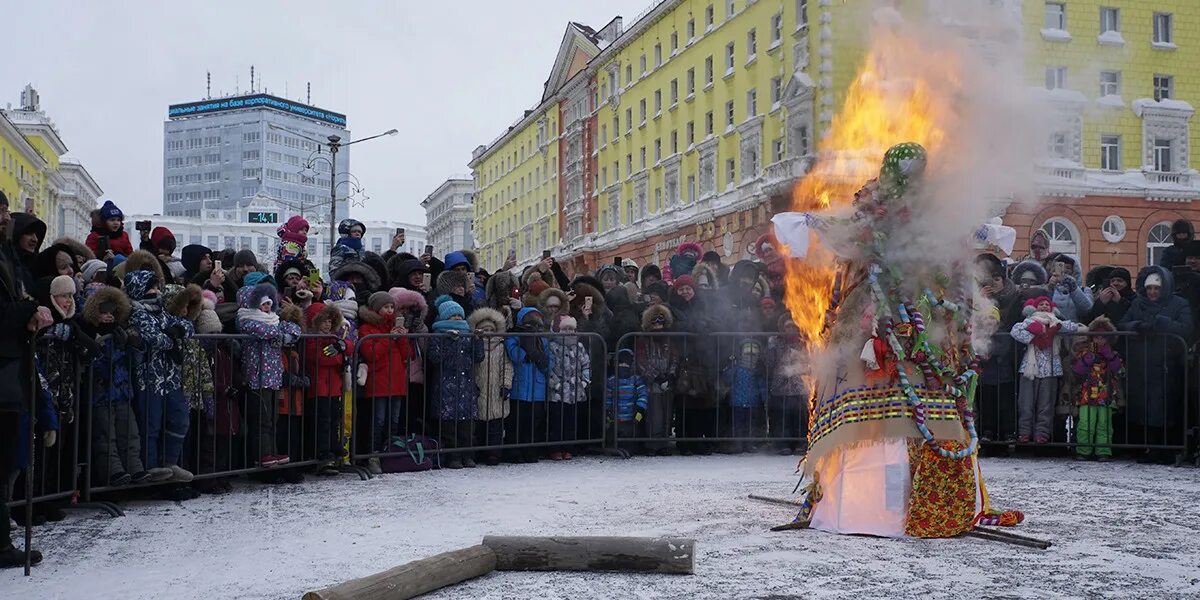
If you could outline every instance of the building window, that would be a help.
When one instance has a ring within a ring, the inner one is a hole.
[[[695,71],[694,67],[689,69],[688,70],[686,76],[686,94],[689,99],[694,96],[695,86]]]
[[[645,146],[640,148],[639,155],[639,168],[643,171],[646,167],[646,150]]]
[[[600,142],[601,146],[606,145],[607,139],[607,125],[602,123],[600,130]]]
[[[1103,7],[1100,10],[1100,30],[1101,34],[1109,32],[1120,32],[1119,8]]]
[[[655,188],[655,201],[654,205],[653,212],[657,212],[661,210],[662,206],[662,188]]]
[[[694,121],[689,121],[686,125],[686,140],[688,147],[693,146],[695,142],[695,134]]]
[[[726,20],[732,19],[735,14],[736,10],[735,4],[735,0],[727,0],[726,13]]]
[[[1170,222],[1161,222],[1152,227],[1148,235],[1146,246],[1147,251],[1146,256],[1148,265],[1155,265],[1159,264],[1163,252],[1165,248],[1173,246],[1172,229]]]
[[[1173,44],[1173,18],[1171,13],[1155,13],[1153,16],[1153,42],[1156,44]]]
[[[747,93],[747,119],[757,115],[757,96],[755,88],[751,88]]]
[[[620,132],[619,123],[619,115],[614,113],[613,120],[613,139],[615,143]]]
[[[715,12],[712,4],[709,4],[705,10],[705,17],[706,31],[710,31],[712,29],[714,22],[714,16]]]
[[[633,158],[632,153],[627,153],[626,158],[627,167],[626,172],[627,170],[627,176],[631,176],[633,172]]]
[[[730,75],[734,72],[735,56],[735,42],[729,42],[726,47],[726,76]]]
[[[732,187],[736,179],[736,170],[735,161],[732,157],[726,160],[726,180],[727,186]]]
[[[781,101],[782,91],[782,78],[777,76],[771,79],[771,105],[772,110],[778,108]]]
[[[640,73],[642,76],[646,75],[648,71],[647,66],[647,62],[646,55],[642,54],[639,61],[640,67]]]
[[[670,50],[672,55],[674,55],[678,48],[678,33],[673,31],[670,36]]]
[[[705,129],[706,135],[712,135],[714,131],[714,118],[713,111],[707,111],[705,118],[705,122],[706,126]]]
[[[1045,28],[1049,29],[1066,30],[1066,11],[1065,4],[1060,2],[1046,2],[1045,7]]]
[[[1172,142],[1170,139],[1158,138],[1154,138],[1153,151],[1154,170],[1158,172],[1173,172],[1172,153]]]
[[[1120,162],[1120,150],[1121,140],[1120,136],[1114,135],[1102,135],[1100,144],[1101,154],[1101,169],[1109,171],[1118,171],[1121,169]]]
[[[706,58],[705,63],[705,77],[706,87],[713,85],[714,73],[713,57],[711,55]]]
[[[776,138],[772,143],[772,162],[777,163],[783,161],[784,145],[783,138]]]
[[[686,30],[689,44],[693,41],[695,37],[695,19],[689,19],[687,23]]]
[[[769,49],[774,47],[780,44],[782,39],[783,21],[782,13],[777,13],[772,17],[771,24],[771,44]]]
[[[626,65],[625,76],[626,85],[631,84],[633,80],[632,71],[632,64]]]
[[[646,99],[644,98],[639,101],[639,106],[640,126],[645,124],[647,116],[647,108]]]
[[[659,90],[655,90],[654,96],[655,112],[655,117],[661,116],[662,108],[662,98],[661,89],[657,89]]]
[[[662,47],[661,43],[657,43],[654,47],[655,68],[660,67],[662,63]]]
[[[671,107],[677,106],[678,101],[678,79],[672,79],[670,83],[670,103]]]
[[[1045,86],[1047,90],[1061,89],[1066,87],[1067,77],[1067,67],[1063,66],[1047,66],[1045,73]]]
[[[630,134],[632,130],[633,125],[633,121],[632,108],[627,108],[625,117],[626,121],[626,126],[625,130],[626,134]],[[644,99],[643,104],[644,106]]]
[[[752,28],[747,33],[747,63],[751,62],[756,58],[757,48],[757,42],[756,29]]]
[[[1060,217],[1050,218],[1040,229],[1046,233],[1050,243],[1050,252],[1059,253],[1078,255],[1078,237],[1072,224],[1068,221]]]
[[[1050,135],[1048,146],[1048,151],[1051,156],[1055,158],[1060,158],[1064,159],[1069,158],[1068,137],[1066,133],[1062,132],[1055,132]]]
[[[671,147],[671,153],[674,154],[678,153],[678,147],[677,130],[672,130],[670,135]]]
[[[731,130],[734,126],[735,119],[734,117],[735,107],[735,103],[731,100],[726,103],[725,110],[726,114],[727,132]]]
[[[1156,74],[1153,78],[1154,94],[1155,101],[1169,99],[1173,98],[1173,76],[1167,75],[1160,75]]]
[[[808,25],[808,18],[807,14],[808,0],[796,0],[797,31],[798,30]]]
[[[1121,92],[1120,86],[1121,80],[1121,76],[1120,71],[1101,71],[1100,76],[1100,96],[1119,96]]]

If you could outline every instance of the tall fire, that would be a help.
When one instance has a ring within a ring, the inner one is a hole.
[[[792,190],[792,211],[815,212],[847,205],[852,201],[854,193],[876,174],[885,151],[895,143],[917,142],[929,150],[931,166],[941,164],[938,158],[944,149],[952,106],[960,84],[960,63],[954,57],[922,47],[922,43],[913,36],[891,31],[881,31],[874,36],[870,50],[847,92],[845,102],[819,143],[816,166]],[[813,239],[806,259],[789,261],[785,301],[796,323],[815,347],[824,346],[827,313],[831,308],[837,265],[833,255]]]

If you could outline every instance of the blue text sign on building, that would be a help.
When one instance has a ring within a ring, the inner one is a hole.
[[[268,94],[256,94],[232,98],[208,100],[174,105],[169,106],[168,114],[169,118],[186,117],[232,110],[264,107],[321,121],[343,127],[347,124],[345,115],[276,97]]]

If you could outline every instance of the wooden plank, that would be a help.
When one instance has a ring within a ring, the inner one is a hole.
[[[407,563],[379,573],[304,594],[303,600],[406,600],[492,572],[496,567],[496,555],[488,546],[478,545],[436,555],[432,557]]]
[[[542,537],[486,536],[482,543],[496,552],[496,570],[533,571],[606,571],[647,572],[669,574],[694,574],[694,540],[681,538],[591,537]]]

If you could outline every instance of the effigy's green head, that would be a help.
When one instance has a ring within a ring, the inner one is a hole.
[[[886,196],[894,198],[901,196],[906,192],[911,182],[919,178],[924,171],[927,160],[927,151],[919,144],[910,142],[898,144],[890,148],[885,154],[879,177],[879,183]]]

